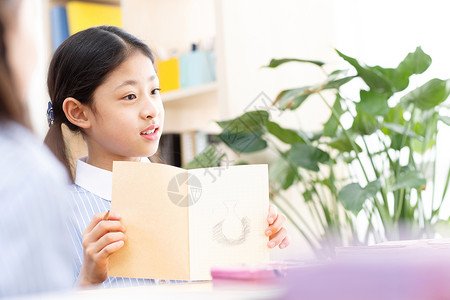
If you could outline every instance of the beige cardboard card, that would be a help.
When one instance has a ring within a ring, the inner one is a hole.
[[[204,280],[210,279],[210,266],[227,264],[260,262],[269,260],[268,238],[264,234],[267,223],[269,200],[267,165],[252,165],[186,170],[166,165],[128,162],[115,162],[113,172],[113,189],[111,210],[121,214],[128,238],[123,248],[110,257],[108,276],[159,279]]]

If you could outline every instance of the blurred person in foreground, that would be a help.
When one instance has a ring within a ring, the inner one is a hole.
[[[0,0],[0,298],[4,297],[69,288],[73,282],[73,253],[67,231],[68,211],[67,206],[69,177],[62,165],[58,162],[47,148],[32,133],[25,99],[37,59],[35,26],[37,0]]]

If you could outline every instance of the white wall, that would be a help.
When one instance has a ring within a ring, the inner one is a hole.
[[[38,61],[37,66],[34,74],[33,75],[32,81],[28,95],[28,102],[31,119],[35,132],[41,139],[43,139],[48,129],[46,114],[48,95],[46,85],[47,68],[49,52],[48,50],[49,46],[47,39],[46,26],[48,26],[48,22],[46,20],[45,2],[38,0],[35,6],[37,10],[35,24],[40,28],[34,32],[38,33],[37,39]]]

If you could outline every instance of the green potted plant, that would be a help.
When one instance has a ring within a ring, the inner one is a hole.
[[[376,242],[406,238],[432,237],[435,231],[434,226],[440,222],[439,211],[445,199],[450,175],[448,171],[442,194],[438,193],[435,182],[436,166],[436,140],[439,124],[450,125],[450,118],[440,114],[444,102],[450,94],[450,81],[435,78],[416,88],[409,87],[410,76],[423,74],[431,64],[431,58],[418,47],[394,68],[364,65],[357,60],[336,50],[337,54],[348,63],[351,69],[340,69],[327,73],[324,68],[325,62],[297,59],[272,59],[267,67],[275,68],[287,63],[306,63],[315,65],[327,74],[324,81],[312,86],[305,86],[281,91],[271,105],[283,111],[302,109],[302,104],[312,95],[317,95],[330,109],[331,115],[320,132],[306,133],[297,128],[286,128],[270,119],[269,108],[245,113],[235,119],[217,122],[223,128],[217,138],[230,148],[239,153],[252,153],[270,148],[277,153],[277,160],[269,162],[271,200],[279,206],[318,255],[332,255],[334,246],[350,244],[366,244],[371,240]],[[192,168],[218,165],[222,155],[213,155],[216,149],[210,147],[185,167]],[[351,99],[345,95],[346,84],[360,80],[358,99]],[[334,103],[329,104],[323,93],[326,89],[334,93]],[[356,220],[359,215],[367,220],[367,227],[356,226]],[[288,189],[296,190],[297,196],[285,196]],[[298,211],[298,202],[302,202],[308,211]],[[424,199],[424,189],[431,192],[431,197]],[[312,223],[305,220],[306,213],[313,219]],[[351,126],[342,126],[344,118]],[[343,167],[350,172],[341,172]],[[207,157],[217,157],[213,161]]]

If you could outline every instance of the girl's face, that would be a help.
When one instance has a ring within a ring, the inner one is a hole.
[[[138,51],[127,59],[108,76],[104,83],[97,88],[94,93],[92,109],[87,108],[86,113],[91,125],[90,127],[84,130],[87,139],[89,154],[89,162],[100,167],[111,166],[111,162],[115,160],[137,160],[141,157],[148,157],[156,153],[162,131],[164,119],[164,111],[159,92],[159,81],[152,63],[150,59],[139,51]]]

